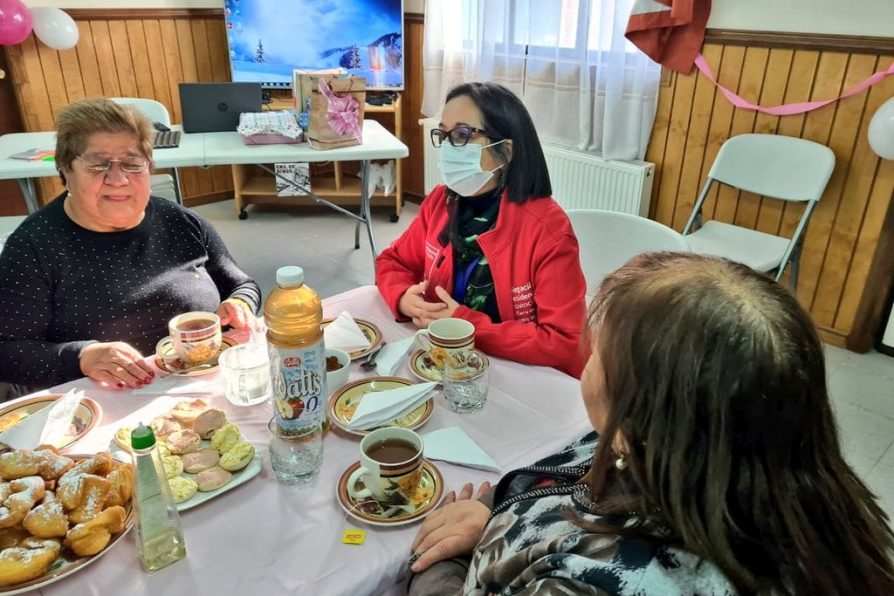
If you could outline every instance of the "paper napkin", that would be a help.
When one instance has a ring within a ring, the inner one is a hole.
[[[42,444],[56,444],[66,435],[70,428],[75,411],[84,394],[82,390],[72,389],[50,405],[30,415],[0,436],[0,441],[16,449],[30,449]]]
[[[403,364],[408,353],[413,346],[415,336],[411,336],[407,338],[396,342],[386,344],[381,350],[376,358],[377,368],[378,374],[385,376],[393,376],[399,367]]]
[[[500,466],[459,427],[449,427],[429,432],[422,435],[424,443],[424,454],[426,458],[444,461],[487,471],[500,472]]]
[[[210,380],[197,379],[175,375],[170,375],[162,377],[158,376],[150,383],[141,387],[131,390],[130,394],[141,396],[172,395],[209,395],[220,391],[216,383]]]
[[[351,420],[347,425],[348,430],[364,430],[372,428],[405,415],[421,405],[430,398],[429,393],[436,387],[436,383],[427,382],[384,391],[367,393],[359,403]]]
[[[370,343],[350,314],[346,311],[344,311],[324,329],[324,340],[327,348],[333,348],[342,350],[348,353],[359,350],[364,350],[370,347]]]

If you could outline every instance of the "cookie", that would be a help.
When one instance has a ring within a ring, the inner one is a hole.
[[[210,443],[210,447],[216,450],[221,454],[223,454],[230,450],[241,438],[241,433],[238,427],[234,423],[229,423],[212,433]]]
[[[172,479],[180,475],[184,469],[183,463],[181,457],[174,455],[162,456],[162,462],[167,479]]]
[[[197,483],[191,479],[180,476],[169,479],[169,485],[175,502],[180,503],[186,501],[194,496],[198,489]]]
[[[220,468],[232,472],[240,470],[247,466],[254,456],[255,452],[255,448],[250,442],[242,440],[236,443],[232,448],[222,455],[219,461]]]

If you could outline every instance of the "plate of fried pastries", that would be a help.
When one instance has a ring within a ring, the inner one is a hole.
[[[45,586],[82,569],[103,555],[122,539],[132,525],[133,470],[131,464],[115,461],[109,452],[101,452],[94,455],[62,455],[53,447],[41,446],[33,450],[21,449],[0,454],[0,550],[0,595],[18,594]]]
[[[179,511],[186,511],[246,482],[258,474],[262,468],[260,455],[256,454],[254,446],[243,437],[238,426],[228,421],[225,412],[211,406],[202,399],[187,399],[176,403],[173,408],[151,420],[150,425],[154,432],[171,491]],[[114,441],[122,449],[130,452],[130,435],[133,428],[123,425],[116,432]]]

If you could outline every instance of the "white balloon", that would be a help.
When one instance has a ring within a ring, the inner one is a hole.
[[[894,160],[894,96],[880,106],[872,118],[869,125],[868,136],[869,143],[872,149],[882,158]]]
[[[79,30],[73,19],[61,9],[53,7],[35,7],[30,9],[33,20],[33,29],[37,38],[46,45],[57,50],[67,50],[75,47],[79,38]]]

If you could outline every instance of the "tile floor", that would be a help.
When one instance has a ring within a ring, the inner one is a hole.
[[[195,210],[211,221],[221,234],[240,265],[257,280],[265,296],[275,284],[275,269],[281,265],[294,264],[304,266],[307,282],[325,298],[360,285],[374,283],[372,263],[368,243],[362,230],[360,250],[353,250],[353,224],[349,219],[323,208],[285,210],[271,207],[255,206],[249,208],[249,219],[241,221],[236,218],[232,200],[199,207]],[[894,516],[894,358],[879,353],[857,354],[828,345],[826,350],[830,390],[838,419],[842,442],[847,459],[879,497],[888,514]],[[373,214],[375,235],[381,251],[404,230],[418,211],[418,206],[407,203],[398,224],[388,220],[390,209],[376,209]]]

